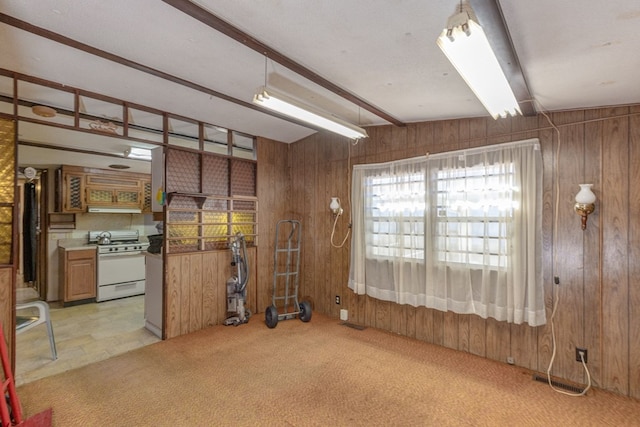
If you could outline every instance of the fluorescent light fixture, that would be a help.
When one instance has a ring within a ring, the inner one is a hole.
[[[450,17],[446,27],[436,41],[439,46],[464,80],[489,112],[494,119],[511,115],[522,114],[519,105],[482,28],[476,21],[475,15],[469,6],[465,5],[465,10]]]
[[[144,160],[151,160],[151,151],[148,149],[132,147],[132,148],[125,150],[124,155],[125,157],[133,159]]]
[[[253,102],[264,107],[283,114],[339,134],[352,139],[366,138],[368,135],[364,129],[332,116],[311,107],[307,106],[288,96],[269,88],[263,87],[261,91],[254,96]]]

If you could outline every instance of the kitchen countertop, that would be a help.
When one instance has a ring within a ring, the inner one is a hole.
[[[66,250],[97,250],[97,244],[90,244],[84,239],[62,239],[58,241],[58,247],[64,248]]]

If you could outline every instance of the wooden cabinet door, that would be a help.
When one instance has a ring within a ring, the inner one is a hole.
[[[86,209],[84,194],[84,176],[80,174],[65,173],[63,176],[63,203],[62,212],[84,212]]]
[[[142,206],[142,213],[152,213],[152,185],[150,180],[142,180],[143,191]]]
[[[75,251],[65,251],[66,266],[65,271],[65,279],[63,283],[65,284],[64,295],[64,302],[95,298],[97,293],[96,264],[96,250],[77,250]]]
[[[86,198],[88,206],[110,206],[114,204],[114,194],[112,189],[105,188],[101,188],[87,187],[86,192]]]
[[[120,207],[129,207],[142,208],[142,202],[141,193],[139,190],[119,189],[115,189],[114,192],[115,204]]]

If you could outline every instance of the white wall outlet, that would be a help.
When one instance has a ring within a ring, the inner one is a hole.
[[[340,312],[340,320],[345,321],[349,320],[348,319],[348,310],[344,309],[341,309]]]

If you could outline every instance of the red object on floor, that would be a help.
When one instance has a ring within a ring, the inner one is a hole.
[[[20,426],[29,427],[50,427],[52,424],[52,409],[50,408],[27,419],[23,420],[22,412],[19,400],[16,393],[15,384],[8,356],[8,353],[2,325],[0,323],[0,353],[4,375],[3,380],[2,397],[0,397],[0,418],[2,427]]]

